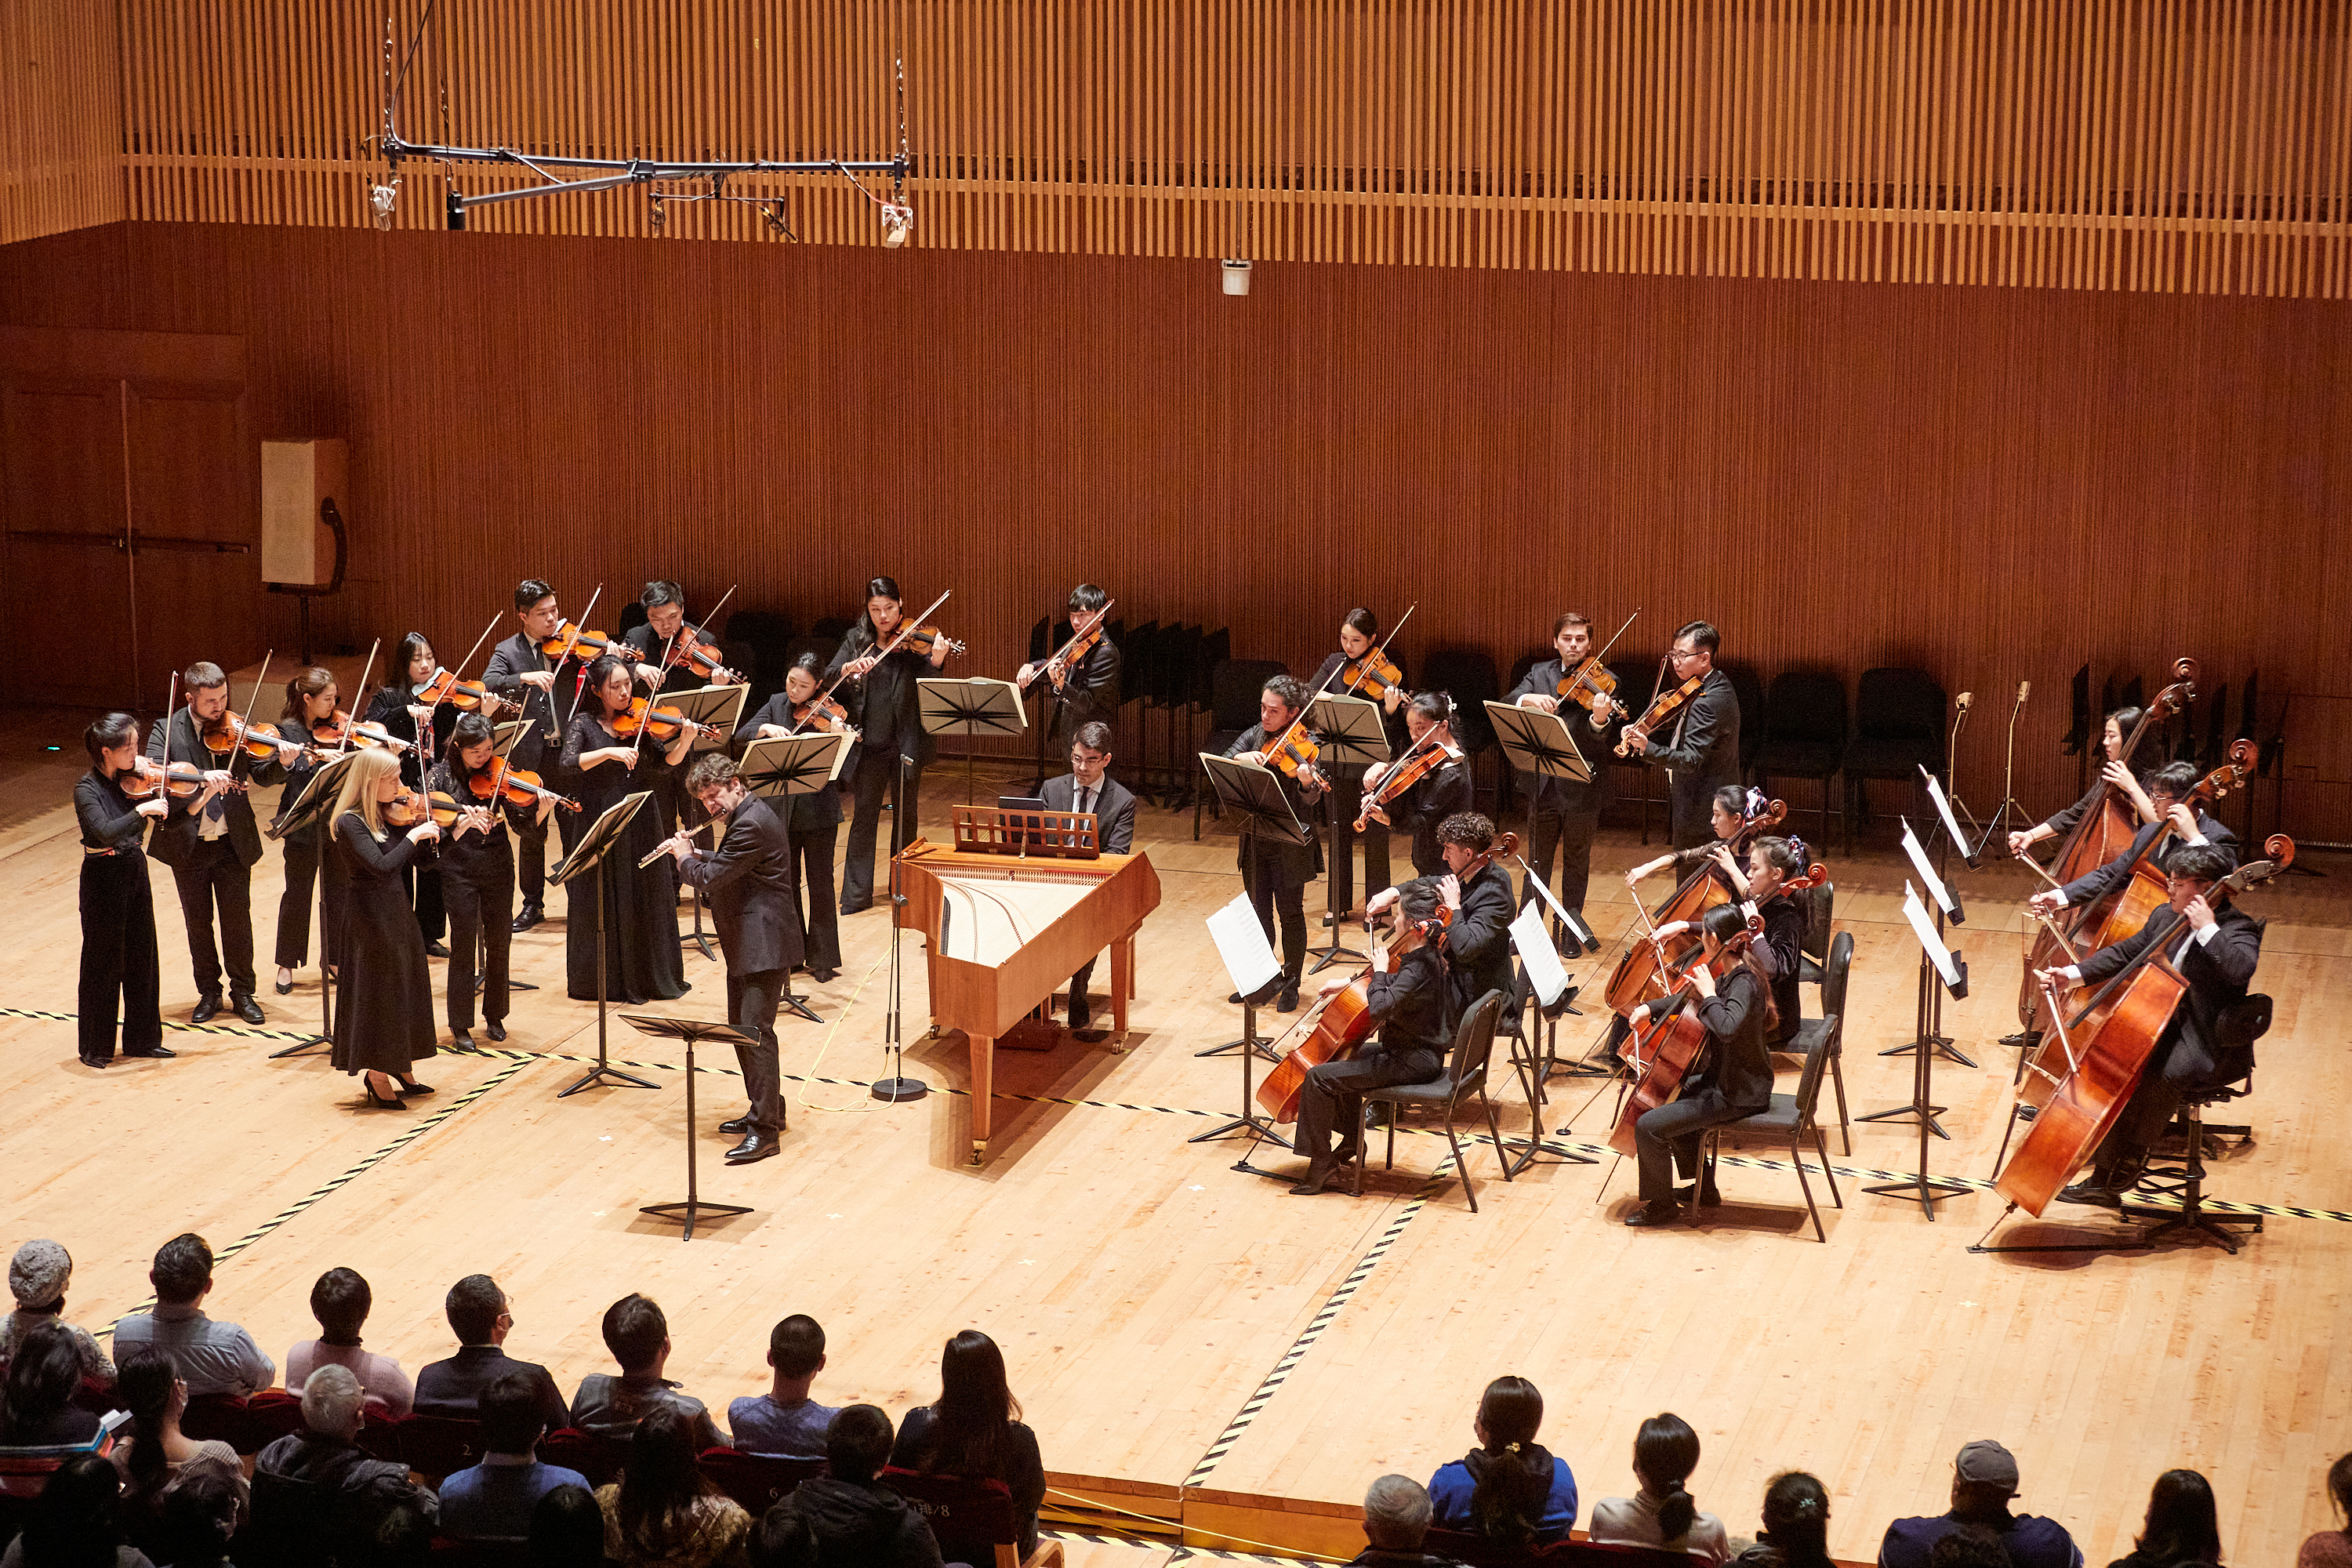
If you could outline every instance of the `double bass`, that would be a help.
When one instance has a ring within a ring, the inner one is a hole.
[[[1609,981],[1605,994],[1611,1010],[1622,1017],[1639,1005],[1666,994],[1664,971],[1683,966],[1700,945],[1696,931],[1686,931],[1663,940],[1652,935],[1630,946]],[[1711,860],[1704,858],[1649,916],[1651,926],[1681,921],[1695,927],[1708,909],[1733,901],[1731,893],[1714,874]],[[1785,820],[1786,804],[1776,799],[1746,815],[1740,830],[1727,845],[1736,859],[1744,858],[1756,839]]]
[[[2037,1218],[2113,1129],[2140,1082],[2149,1057],[2187,992],[2189,983],[2166,954],[2168,941],[2155,944],[2105,983],[2089,1004],[2068,1017],[2054,988],[2041,992],[2058,1046],[2062,1072],[2013,1156],[1994,1183],[1996,1193]],[[2209,903],[2225,900],[2284,871],[2294,861],[2295,846],[2285,835],[2273,835],[2263,845],[2267,859],[2244,864],[2208,891]]]
[[[1707,1032],[1696,1016],[1690,991],[1678,991],[1660,1016],[1633,1029],[1622,1050],[1626,1060],[1636,1068],[1638,1079],[1622,1101],[1608,1143],[1614,1152],[1630,1158],[1636,1153],[1636,1125],[1643,1115],[1678,1098],[1684,1081],[1698,1066],[1707,1042]],[[1760,916],[1750,914],[1746,929],[1719,948],[1717,963],[1738,959],[1764,928]]]

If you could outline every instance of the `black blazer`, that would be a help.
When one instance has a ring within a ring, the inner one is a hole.
[[[730,973],[740,975],[785,970],[803,962],[803,942],[793,883],[791,844],[784,825],[762,797],[748,795],[730,815],[727,829],[716,851],[692,853],[680,865],[680,879],[701,889],[709,902]]]
[[[1596,728],[1584,710],[1564,703],[1560,716],[1569,728],[1580,753],[1591,769],[1592,776],[1583,784],[1516,770],[1519,787],[1533,794],[1538,810],[1575,816],[1596,816],[1610,799],[1609,771],[1605,764],[1625,719],[1615,713],[1608,722]],[[1559,658],[1550,658],[1536,663],[1503,700],[1515,705],[1523,695],[1554,696],[1567,671]]]
[[[560,677],[554,688],[545,694],[519,679],[525,672],[559,669],[524,633],[519,631],[498,644],[486,668],[482,684],[497,694],[523,703],[521,713],[513,716],[527,726],[516,740],[508,759],[515,768],[539,773],[550,749],[561,753],[561,707],[557,700],[564,684]]]
[[[1766,1109],[1771,1102],[1773,1079],[1765,1031],[1766,994],[1746,964],[1738,964],[1719,983],[1713,998],[1693,998],[1696,1017],[1711,1036],[1712,1048],[1708,1063],[1685,1098],[1701,1100],[1726,1112],[1750,1114]]]
[[[2082,907],[2121,889],[2128,879],[2130,867],[2165,826],[2165,823],[2141,825],[2127,848],[2116,858],[2066,884],[2063,889],[2067,907]],[[2235,833],[2200,811],[2198,815],[2199,830],[2210,843],[2234,850]],[[2158,871],[2168,868],[2171,855],[2183,845],[2177,836],[2155,852],[2154,862]]]
[[[569,1405],[545,1367],[508,1357],[496,1344],[461,1346],[453,1357],[424,1366],[416,1375],[414,1405],[416,1414],[467,1419],[478,1418],[479,1394],[489,1384],[509,1372],[520,1372],[529,1376],[536,1387],[536,1400],[541,1419],[551,1433],[569,1426]]]
[[[1087,722],[1114,721],[1122,703],[1121,675],[1122,658],[1106,631],[1087,656],[1075,666],[1060,692],[1055,691],[1049,681],[1039,676],[1050,711],[1054,712],[1053,733],[1055,737],[1068,737]],[[1055,646],[1067,643],[1069,629],[1066,623]]]
[[[223,763],[204,748],[190,710],[183,705],[168,721],[169,755],[173,762],[190,762],[204,769],[222,768],[237,777],[261,785],[277,782],[283,771],[276,760],[257,761],[240,750]],[[194,800],[167,798],[169,814],[158,822],[148,842],[150,857],[173,868],[185,864],[195,855],[200,840],[201,814],[190,809]],[[261,838],[247,793],[232,793],[223,796],[226,837],[242,863],[250,868],[263,853]],[[155,725],[149,734],[145,754],[160,763],[166,752],[167,725]]]
[[[1448,959],[1457,1009],[1465,1011],[1488,990],[1500,990],[1507,1000],[1513,994],[1512,948],[1508,927],[1518,908],[1509,876],[1499,864],[1490,863],[1462,887],[1462,906],[1444,932],[1443,946]]]
[[[1654,734],[1643,754],[1648,761],[1667,766],[1671,773],[1670,795],[1675,823],[1706,825],[1711,798],[1718,788],[1739,782],[1740,717],[1736,690],[1722,671],[1711,668],[1699,689],[1675,717],[1664,741]]]
[[[920,726],[919,679],[940,674],[926,658],[902,648],[889,655],[864,677],[844,681],[835,694],[862,734],[866,753],[892,759],[902,752],[912,758],[916,768],[927,767],[936,755],[936,740]],[[842,642],[820,686],[829,685],[846,665],[879,646],[855,628]]]
[[[1106,773],[1100,784],[1094,810],[1098,818],[1097,847],[1103,853],[1124,854],[1131,853],[1136,804],[1132,794]],[[1046,780],[1041,793],[1048,810],[1056,811],[1073,810],[1076,788],[1074,776],[1066,774]]]
[[[655,634],[650,625],[643,624],[631,627],[621,639],[640,653],[647,664],[657,665],[669,647],[669,642]],[[709,684],[692,666],[681,663],[665,672],[657,691],[669,692],[699,689]],[[716,644],[718,639],[690,621],[682,623],[679,638],[691,637],[699,642]]]
[[[2180,1031],[2180,1048],[2203,1054],[2202,1071],[2210,1072],[2220,1064],[2223,1037],[2220,1022],[2226,1010],[2245,999],[2259,960],[2263,925],[2231,902],[2217,910],[2217,933],[2209,942],[2189,942],[2177,966],[2190,986],[2175,1016],[2173,1026]],[[2080,967],[2084,984],[2095,990],[2153,946],[2160,944],[2168,953],[2186,937],[2185,919],[2168,906],[2156,911],[2140,932],[2088,956]]]

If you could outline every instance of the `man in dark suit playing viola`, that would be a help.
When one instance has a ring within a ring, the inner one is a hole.
[[[1107,774],[1113,755],[1110,726],[1098,721],[1082,724],[1074,734],[1070,754],[1071,773],[1045,782],[1041,794],[1048,811],[1090,812],[1097,816],[1097,844],[1100,852],[1124,855],[1132,851],[1136,802],[1131,794]],[[1069,984],[1068,1028],[1087,1040],[1101,1037],[1090,1028],[1091,1012],[1087,989],[1097,961],[1091,958],[1073,974]]]
[[[685,784],[715,822],[724,822],[723,837],[714,851],[696,850],[686,835],[672,836],[658,847],[677,859],[682,880],[699,889],[708,900],[726,958],[729,1021],[755,1035],[755,1044],[735,1047],[751,1101],[745,1116],[722,1124],[722,1131],[743,1138],[726,1156],[731,1165],[773,1157],[783,1125],[774,1018],[789,971],[803,960],[803,946],[792,879],[792,847],[784,824],[761,798],[749,795],[731,759],[714,751],[696,762]]]

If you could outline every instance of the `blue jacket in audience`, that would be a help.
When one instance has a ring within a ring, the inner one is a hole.
[[[560,1486],[570,1485],[593,1491],[584,1475],[521,1456],[489,1455],[479,1464],[447,1476],[440,1489],[442,1534],[463,1541],[523,1541],[529,1538],[532,1513],[541,1498]]]
[[[827,1434],[836,1409],[806,1398],[788,1405],[777,1403],[768,1393],[732,1400],[728,1409],[729,1426],[737,1449],[758,1455],[793,1458],[824,1458]]]
[[[1449,1530],[1474,1533],[1477,1529],[1471,1504],[1475,1487],[1465,1462],[1459,1460],[1442,1465],[1428,1484],[1433,1512],[1432,1524]],[[1554,1456],[1552,1483],[1535,1537],[1538,1543],[1549,1543],[1567,1537],[1573,1526],[1579,1504],[1576,1484],[1567,1461]]]
[[[1965,1521],[1949,1512],[1939,1516],[1896,1519],[1888,1526],[1877,1558],[1882,1568],[1927,1568],[1935,1544],[1965,1522],[1981,1522],[2000,1535],[2013,1568],[2082,1568],[2083,1555],[2064,1528],[2050,1519],[2031,1515],[2010,1514],[2001,1522],[1990,1520]]]

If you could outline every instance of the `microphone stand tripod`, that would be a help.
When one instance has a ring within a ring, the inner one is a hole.
[[[929,1092],[927,1082],[905,1076],[903,1056],[903,965],[901,945],[904,914],[908,900],[903,890],[902,847],[891,856],[888,893],[892,917],[887,1007],[883,1050],[892,1076],[877,1081],[870,1089],[871,1099],[894,1103],[920,1100]],[[906,777],[911,760],[902,750],[898,755],[898,801],[906,799]],[[894,820],[894,837],[900,828],[911,839],[913,825]]]

